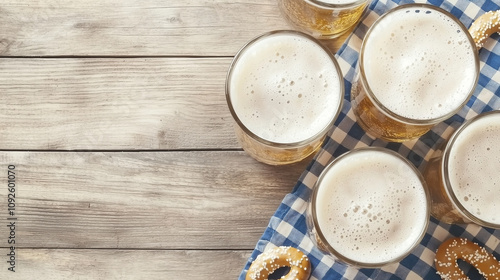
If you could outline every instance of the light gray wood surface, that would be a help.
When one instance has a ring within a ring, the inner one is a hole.
[[[224,90],[225,76],[232,58],[163,58],[0,58],[0,95],[2,131],[0,135],[0,147],[4,149],[34,149],[41,150],[62,149],[66,150],[83,149],[122,149],[133,150],[156,149],[234,149],[239,147],[235,137],[232,120],[226,103]]]
[[[167,249],[234,249],[251,248],[260,236],[269,219],[285,194],[291,190],[304,168],[303,163],[285,167],[274,167],[255,163],[245,153],[239,151],[185,152],[21,152],[1,152],[0,162],[6,174],[8,164],[15,165],[16,178],[19,227],[16,232],[20,245],[32,248],[131,248],[146,249],[150,248]],[[8,219],[7,211],[1,211],[3,220]]]
[[[282,19],[276,1],[270,0],[106,0],[73,1],[52,0],[3,0],[1,6],[0,29],[0,54],[12,56],[159,56],[167,55],[188,56],[232,56],[248,39],[270,30],[287,28],[288,26]]]
[[[152,280],[177,279],[210,280],[229,279],[233,276],[239,274],[240,266],[249,256],[249,251],[234,251],[163,250],[119,250],[113,249],[107,250],[97,249],[19,249],[19,260],[20,266],[14,277],[5,279],[52,279],[57,280],[78,279],[117,279],[130,280],[143,279]]]
[[[272,215],[285,195],[291,191],[309,161],[289,166],[275,167],[258,163],[242,151],[234,135],[233,124],[224,96],[224,81],[231,59],[242,45],[257,35],[272,30],[290,28],[281,17],[275,0],[230,1],[226,0],[134,0],[74,1],[45,0],[35,1],[3,0],[0,8],[0,175],[0,234],[0,279],[236,279]],[[8,165],[16,165],[15,247],[16,273],[8,271],[9,236],[8,189]],[[323,42],[335,52],[347,35],[335,41]]]

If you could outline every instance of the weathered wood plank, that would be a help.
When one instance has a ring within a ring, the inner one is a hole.
[[[96,248],[181,249],[251,249],[262,234],[270,218],[285,195],[291,191],[304,168],[306,163],[283,167],[273,167],[256,162],[243,152],[197,152],[0,152],[0,167],[4,176],[0,177],[3,186],[7,184],[7,165],[15,165],[16,203],[15,209],[16,225],[16,246],[23,248]],[[8,216],[7,205],[7,187],[0,190],[0,220],[7,221]],[[8,236],[8,227],[0,226],[0,236]]]
[[[0,16],[0,26],[9,27],[0,29],[0,55],[7,56],[93,55],[97,56],[140,55],[233,55],[244,42],[263,32],[275,29],[282,29],[287,27],[279,12],[277,1],[271,0],[236,1],[230,0],[201,1],[195,0],[153,0],[139,1],[135,0],[71,1],[47,0],[31,1],[7,0],[2,2]]]
[[[103,59],[95,58],[81,59],[77,58],[61,59],[16,59],[2,58],[0,62],[0,149],[50,150],[55,149],[71,150],[76,149],[132,150],[139,149],[232,149],[240,147],[234,135],[233,122],[226,104],[224,85],[231,58],[155,58]]]
[[[194,0],[129,0],[77,1],[43,0],[39,1],[17,0],[4,0],[0,9],[0,26],[6,27],[0,29],[0,56],[156,56],[160,55],[205,56],[232,56],[245,43],[252,38],[267,31],[291,28],[281,16],[276,0],[247,0],[243,1],[223,0],[204,1]]]
[[[1,248],[2,261],[0,267],[0,279],[18,280],[37,279],[65,280],[70,279],[78,280],[83,279],[123,280],[150,279],[180,279],[203,280],[237,279],[246,260],[250,256],[250,251],[181,251],[159,250],[96,250],[44,249],[17,249],[16,272],[12,273],[7,270],[9,264],[5,262],[7,251]]]

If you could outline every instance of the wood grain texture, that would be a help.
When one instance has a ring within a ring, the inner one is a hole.
[[[256,0],[244,1],[222,0],[207,1],[191,0],[144,0],[65,1],[53,0],[30,1],[7,0],[2,2],[0,26],[9,26],[0,30],[0,54],[6,56],[44,56],[63,55],[123,56],[138,55],[143,56],[156,55],[200,55],[204,56],[219,55],[226,56],[234,54],[244,42],[263,32],[287,27],[279,12],[276,0]]]
[[[310,160],[290,166],[275,167],[258,163],[241,150],[234,134],[233,122],[225,101],[224,85],[227,71],[233,56],[249,40],[267,31],[291,28],[281,16],[275,0],[105,0],[73,1],[51,0],[3,0],[0,6],[0,162],[0,175],[11,163],[16,165],[16,236],[17,273],[7,272],[7,241],[0,241],[0,279],[24,280],[29,279],[236,279],[255,245],[284,196],[290,192]],[[0,236],[8,236],[6,203],[0,203]],[[349,34],[337,39],[322,42],[335,53]],[[7,201],[7,189],[0,190],[0,201]],[[0,176],[0,184],[5,185],[7,178]]]
[[[16,214],[17,218],[16,245],[22,248],[91,248],[184,249],[252,249],[284,196],[291,191],[304,168],[305,163],[284,167],[273,167],[256,162],[243,152],[219,152],[54,152],[0,152],[0,164],[6,172],[8,163],[16,165]],[[0,236],[8,236],[7,227],[3,225],[0,229]],[[6,201],[7,191],[6,187],[0,194],[0,201]],[[0,220],[6,221],[7,212],[5,208],[0,214]],[[7,177],[0,179],[6,185]]]
[[[225,78],[232,58],[131,58],[123,59],[101,58],[67,58],[63,59],[45,58],[40,59],[0,58],[0,126],[2,130],[0,137],[0,149],[51,150],[171,150],[204,149],[240,149],[234,133],[234,122],[229,112],[225,97]]]
[[[224,88],[225,78],[231,58],[134,58],[122,59],[102,58],[34,59],[13,59],[5,58],[0,60],[0,124],[2,131],[0,138],[0,149],[50,150],[55,149],[73,150],[78,149],[124,150],[151,149],[234,149],[240,147],[236,140],[231,116],[227,107]]]
[[[180,279],[203,280],[237,279],[251,251],[233,251],[149,250],[82,250],[68,249],[64,250],[56,249],[18,249],[17,254],[17,271],[12,273],[5,269],[2,260],[2,269],[0,269],[0,279],[20,280],[37,279],[66,280],[94,279],[111,280],[129,280],[145,279],[149,280]],[[5,257],[6,249],[0,249],[1,255]]]
[[[168,55],[187,56],[233,56],[244,43],[254,37],[268,31],[282,29],[292,29],[281,16],[276,0],[214,0],[210,1],[188,0],[135,0],[71,1],[49,0],[32,1],[26,0],[3,0],[0,9],[0,26],[9,28],[0,28],[0,56],[164,56]]]

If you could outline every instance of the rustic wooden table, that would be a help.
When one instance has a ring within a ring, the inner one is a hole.
[[[0,167],[0,256],[0,279],[236,279],[271,217],[286,193],[290,192],[308,162],[282,167],[268,166],[257,162],[242,151],[234,135],[232,119],[226,105],[224,87],[226,72],[235,53],[250,39],[267,31],[290,28],[281,17],[275,0],[128,0],[76,1],[42,0],[37,1],[3,0],[0,9]],[[344,38],[326,43],[334,52],[342,44]]]

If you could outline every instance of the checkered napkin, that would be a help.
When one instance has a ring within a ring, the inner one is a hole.
[[[359,269],[336,262],[329,256],[324,254],[315,247],[307,234],[305,215],[306,206],[313,186],[324,167],[335,158],[345,152],[359,147],[372,146],[386,147],[397,152],[406,157],[423,172],[427,162],[435,150],[465,121],[483,112],[500,109],[500,44],[498,43],[500,36],[496,34],[489,38],[479,53],[481,61],[479,83],[472,97],[467,104],[458,114],[438,125],[419,139],[403,143],[389,143],[370,137],[357,125],[349,102],[351,87],[362,39],[370,26],[378,17],[390,9],[407,2],[396,0],[374,0],[370,5],[361,22],[336,55],[344,76],[346,94],[344,107],[321,149],[303,173],[292,192],[286,196],[277,210],[270,220],[269,224],[238,279],[244,280],[248,267],[255,258],[268,247],[283,246],[293,246],[307,254],[312,263],[313,269],[311,279],[439,279],[433,264],[436,250],[443,241],[454,236],[465,237],[484,246],[500,260],[500,231],[473,225],[448,225],[431,217],[427,232],[420,244],[404,259],[399,263],[390,265],[380,269]],[[453,0],[449,1],[433,0],[428,2],[447,10],[457,17],[468,28],[476,17],[488,11],[500,9],[500,0]],[[476,271],[464,262],[462,266],[472,279],[481,279]]]

